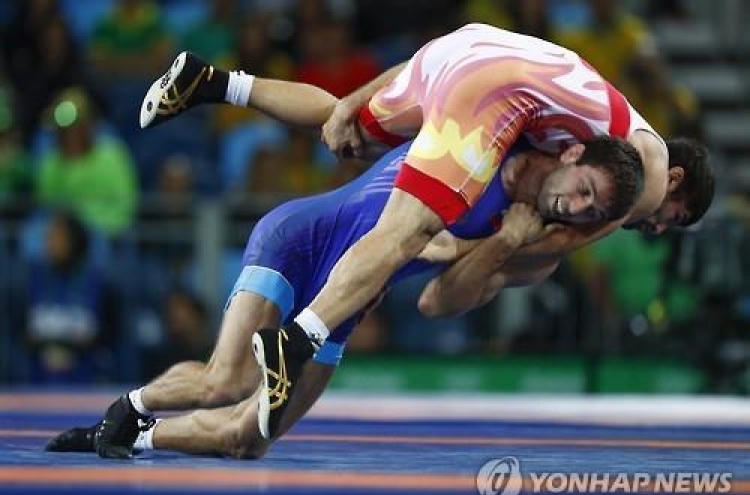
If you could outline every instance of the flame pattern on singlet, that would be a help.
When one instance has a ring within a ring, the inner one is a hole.
[[[633,132],[633,124],[649,127],[620,94],[575,52],[546,41],[481,24],[471,24],[428,43],[418,51],[399,75],[370,100],[369,109],[384,130],[393,134],[416,137],[406,159],[410,166],[442,182],[461,194],[470,207],[478,200],[510,146],[523,134],[536,148],[553,153],[560,152],[570,145],[599,135],[614,134],[613,127],[620,123],[622,138]],[[619,106],[611,102],[617,97]]]

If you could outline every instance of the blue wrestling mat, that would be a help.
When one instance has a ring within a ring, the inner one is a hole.
[[[434,396],[418,398],[326,395],[306,419],[275,445],[264,459],[251,461],[189,456],[168,452],[148,452],[128,461],[103,460],[92,454],[44,453],[43,446],[50,437],[69,426],[93,424],[118,392],[108,393],[0,393],[0,493],[113,494],[223,494],[227,493],[302,494],[477,493],[477,472],[494,472],[493,485],[483,485],[485,493],[545,491],[613,492],[618,475],[625,481],[639,479],[639,492],[717,492],[750,493],[750,405],[744,400],[724,398],[644,397],[600,398],[484,396],[476,397]],[[703,485],[690,482],[693,476],[708,475]],[[590,484],[574,486],[573,476]],[[599,475],[601,485],[589,483]]]

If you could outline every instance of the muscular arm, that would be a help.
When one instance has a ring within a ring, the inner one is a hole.
[[[557,229],[552,229],[544,236],[518,249],[517,255],[527,257],[562,257],[583,246],[596,241],[613,232],[623,224],[624,220],[603,224],[581,225],[560,225]]]
[[[481,241],[468,253],[455,262],[444,272],[430,282],[421,296],[419,304],[420,309],[426,316],[436,316],[457,315],[487,302],[503,287],[507,285],[512,277],[520,272],[504,272],[503,268],[511,257],[526,240],[541,230],[541,219],[531,216],[529,210],[522,211],[517,215],[513,208],[506,216],[506,223],[499,232]]]
[[[468,282],[468,286],[462,285],[457,278],[439,276],[430,281],[422,292],[418,303],[420,311],[427,317],[450,317],[459,315],[486,304],[494,298],[502,289],[532,285],[542,281],[555,271],[559,264],[560,258],[551,257],[520,263],[515,262],[517,258],[512,256],[503,266],[493,273],[486,275],[486,279],[479,285],[475,282],[465,278],[462,282]]]

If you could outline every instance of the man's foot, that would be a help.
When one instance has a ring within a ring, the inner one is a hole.
[[[85,428],[81,427],[74,427],[59,434],[50,440],[45,446],[45,450],[49,452],[95,452],[94,441],[94,436],[97,429],[101,423],[98,423],[90,427]]]
[[[189,52],[182,52],[176,58],[165,74],[151,85],[142,103],[140,114],[140,127],[144,128],[162,123],[178,115],[189,108],[204,103],[216,103],[224,101],[228,82],[228,76],[225,72],[217,70],[211,65]]]
[[[138,420],[146,421],[150,418],[141,415],[135,410],[126,394],[117,399],[107,410],[102,421],[95,432],[94,439],[94,446],[98,455],[103,458],[131,458],[133,451],[133,445],[138,436],[141,427]]]
[[[301,374],[304,363],[312,357],[315,351],[316,347],[299,325],[294,323],[285,328],[277,329],[263,329],[256,332],[252,337],[253,351],[262,370],[264,390],[260,393],[259,402],[258,421],[261,434],[265,439],[270,440],[277,436],[280,420],[292,394],[294,386]]]

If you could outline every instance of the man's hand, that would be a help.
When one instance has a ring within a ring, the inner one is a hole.
[[[346,98],[338,102],[331,115],[322,128],[321,139],[331,151],[341,158],[361,157],[363,154],[364,143],[357,124],[357,109],[352,109],[346,100]]]
[[[513,203],[503,218],[503,223],[501,233],[510,243],[519,246],[533,241],[544,233],[542,218],[534,207],[524,203]]]
[[[391,68],[349,95],[341,99],[336,105],[332,113],[322,128],[321,140],[339,157],[348,158],[354,157],[368,159],[365,155],[365,143],[358,125],[359,112],[362,107],[367,104],[373,95],[391,82],[401,71],[406,66],[405,62]],[[379,157],[381,149],[374,152]]]

